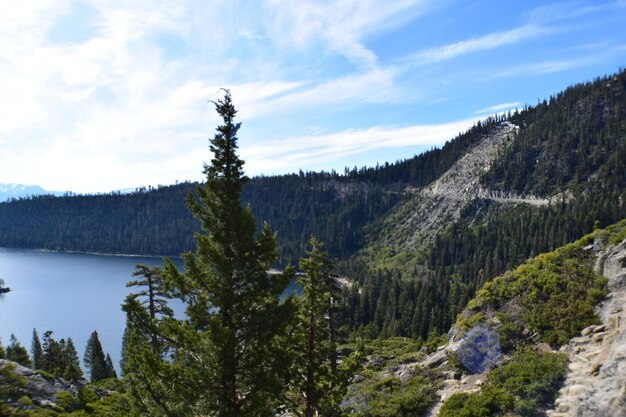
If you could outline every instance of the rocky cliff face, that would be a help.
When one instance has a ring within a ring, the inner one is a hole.
[[[87,381],[70,382],[63,379],[45,376],[38,372],[11,361],[0,359],[0,368],[10,365],[13,373],[20,380],[24,382],[23,391],[32,401],[33,405],[39,407],[49,407],[57,405],[57,395],[61,392],[68,392],[75,395],[79,387],[85,385]]]
[[[520,195],[498,192],[483,188],[480,182],[481,177],[490,170],[497,157],[505,151],[514,140],[518,127],[509,122],[503,122],[464,155],[447,171],[436,180],[422,188],[406,188],[407,199],[396,207],[386,220],[381,234],[373,245],[392,247],[397,251],[413,251],[426,245],[438,233],[461,219],[464,208],[474,201],[487,200],[503,204],[527,204],[535,206],[546,205],[557,201],[562,195],[546,199],[531,195]]]
[[[609,279],[608,285],[610,292],[609,298],[599,306],[600,325],[591,326],[583,330],[580,337],[572,339],[564,350],[568,353],[570,361],[569,370],[565,383],[555,403],[555,409],[547,412],[549,417],[593,417],[626,416],[626,240],[617,245],[610,247],[600,253],[595,269]]]

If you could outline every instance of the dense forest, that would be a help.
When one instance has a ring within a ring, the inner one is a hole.
[[[496,126],[506,120],[520,127],[513,143],[496,160],[492,168],[482,179],[484,186],[494,190],[548,196],[564,192],[565,210],[576,211],[577,221],[561,221],[574,229],[544,238],[541,247],[532,242],[536,250],[549,249],[589,230],[596,219],[606,224],[619,218],[624,206],[617,203],[624,189],[626,164],[625,117],[625,72],[574,86],[538,104],[506,116],[487,119],[447,143],[440,149],[434,149],[412,158],[371,168],[347,168],[343,174],[310,172],[279,176],[256,177],[247,183],[242,194],[243,203],[250,205],[260,225],[266,222],[278,233],[281,264],[296,264],[304,252],[304,244],[311,235],[319,236],[335,259],[346,259],[368,245],[375,238],[376,225],[403,200],[406,187],[423,187],[437,178]],[[61,197],[45,196],[0,203],[0,246],[94,252],[169,255],[175,256],[194,247],[192,235],[199,227],[185,206],[186,196],[194,191],[195,184],[183,184],[136,190],[131,194],[75,195]],[[503,267],[531,255],[530,250],[521,250],[519,254],[511,253],[488,262],[491,266],[504,262],[494,273],[501,272]],[[478,208],[487,202],[475,201],[467,207],[465,218],[471,223]],[[539,214],[536,223],[554,215]],[[489,214],[503,211],[493,207]],[[579,207],[575,210],[569,207],[570,202]],[[435,246],[441,248],[443,236]],[[549,233],[542,230],[531,235]]]

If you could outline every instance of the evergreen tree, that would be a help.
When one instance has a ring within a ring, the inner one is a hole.
[[[340,367],[338,363],[338,354],[336,344],[335,313],[335,304],[339,298],[340,290],[336,278],[331,275],[332,266],[322,244],[313,237],[309,241],[310,249],[306,252],[307,257],[300,260],[300,266],[304,273],[299,279],[299,284],[303,286],[302,296],[299,302],[299,323],[300,333],[295,343],[295,395],[295,411],[300,415],[307,417],[319,416],[328,417],[341,415],[340,403],[345,393],[349,381],[361,356],[361,351],[343,360]]]
[[[126,287],[144,287],[137,293],[128,296],[137,300],[147,310],[149,318],[153,321],[157,318],[157,315],[164,317],[173,317],[173,312],[167,304],[167,298],[169,298],[164,288],[161,275],[162,270],[159,266],[149,267],[144,264],[137,264],[132,276],[142,276],[143,279],[132,281],[126,284]],[[151,332],[145,336],[150,339],[151,346],[154,352],[158,353],[160,349],[158,336],[156,332]]]
[[[285,383],[286,367],[282,361],[287,348],[280,343],[293,309],[293,302],[280,303],[279,297],[287,286],[293,273],[292,267],[283,274],[268,275],[268,270],[277,260],[276,238],[265,225],[257,235],[255,221],[249,207],[242,207],[241,192],[247,180],[243,173],[243,161],[237,157],[237,134],[240,124],[234,121],[236,113],[230,94],[227,90],[225,96],[215,102],[216,110],[224,121],[211,141],[210,148],[214,156],[210,165],[205,165],[206,183],[196,189],[197,197],[190,196],[188,203],[193,213],[200,221],[204,233],[196,233],[197,252],[183,254],[185,273],[179,272],[171,261],[166,260],[163,276],[173,295],[179,297],[186,305],[187,321],[164,318],[155,322],[136,300],[127,300],[125,307],[129,327],[125,373],[130,382],[130,392],[141,415],[209,415],[222,417],[275,416]],[[156,331],[168,344],[169,360],[164,360],[146,347],[140,335]]]
[[[104,353],[102,346],[99,340],[97,331],[94,331],[91,335],[86,345],[83,361],[85,366],[90,370],[90,380],[92,383],[109,377],[110,375],[108,370]]]
[[[328,286],[329,276],[329,262],[321,244],[312,237],[309,243],[311,248],[307,253],[308,257],[301,260],[300,265],[306,275],[298,281],[303,286],[301,309],[301,317],[304,333],[303,337],[305,345],[303,350],[306,354],[303,358],[304,366],[303,385],[300,390],[304,394],[303,415],[307,417],[313,417],[319,414],[323,398],[332,382],[330,363],[331,353],[328,339],[329,327],[326,317],[331,298]]]
[[[117,378],[117,374],[114,367],[112,360],[109,354],[106,355],[105,363],[105,367],[107,378]]]
[[[29,367],[31,366],[31,362],[26,348],[21,345],[17,340],[14,334],[11,334],[9,344],[6,349],[6,357],[7,359],[18,363],[24,366]]]
[[[122,343],[120,363],[121,375],[123,377],[125,377],[125,369],[127,365],[128,361],[128,357],[130,353],[129,348],[130,350],[129,344],[130,334],[131,330],[128,324],[128,319],[127,323],[122,339]],[[126,305],[123,305],[123,309],[124,309]]]
[[[35,369],[43,369],[43,352],[40,340],[36,329],[33,329],[33,333],[31,347],[31,351],[33,367]]]
[[[0,340],[0,359],[4,359],[5,355],[5,351],[3,346],[2,343],[1,338]]]
[[[57,375],[62,371],[59,367],[61,360],[62,352],[58,342],[52,337],[53,331],[45,331],[43,338],[43,353],[41,363],[41,368],[47,372]]]
[[[68,338],[64,348],[65,367],[62,375],[66,380],[74,381],[82,379],[83,377],[82,369],[80,367],[78,355],[72,339]]]

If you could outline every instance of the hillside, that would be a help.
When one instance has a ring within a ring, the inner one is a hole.
[[[348,169],[343,173],[301,173],[289,175],[252,178],[243,189],[242,200],[251,207],[259,225],[266,222],[278,233],[280,263],[297,265],[311,234],[324,242],[339,272],[357,284],[344,290],[341,318],[344,330],[367,338],[399,336],[428,339],[432,333],[444,333],[474,294],[485,282],[539,253],[550,251],[592,231],[595,226],[609,225],[626,217],[626,71],[575,86],[533,106],[481,122],[442,146],[406,160],[370,168]],[[193,232],[199,227],[184,203],[194,189],[194,184],[184,184],[137,190],[133,193],[59,197],[45,196],[0,203],[0,246],[74,251],[168,255],[176,256],[194,248]]]
[[[396,338],[371,343],[367,361],[343,403],[345,408],[364,416],[396,416],[425,415],[431,417],[480,416],[504,415],[511,416],[617,416],[626,414],[626,400],[624,396],[626,360],[625,345],[626,329],[623,325],[626,288],[626,220],[605,229],[599,229],[575,242],[528,260],[518,267],[487,283],[470,302],[440,345],[427,342],[421,349],[410,340]]]

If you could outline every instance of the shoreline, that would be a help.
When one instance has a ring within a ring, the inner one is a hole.
[[[131,254],[119,253],[97,252],[84,251],[62,250],[51,249],[41,248],[29,248],[7,247],[0,247],[0,249],[4,249],[48,253],[73,254],[91,255],[98,256],[124,257],[133,258],[157,258],[161,259],[166,258],[180,259],[181,256],[146,254]]]

